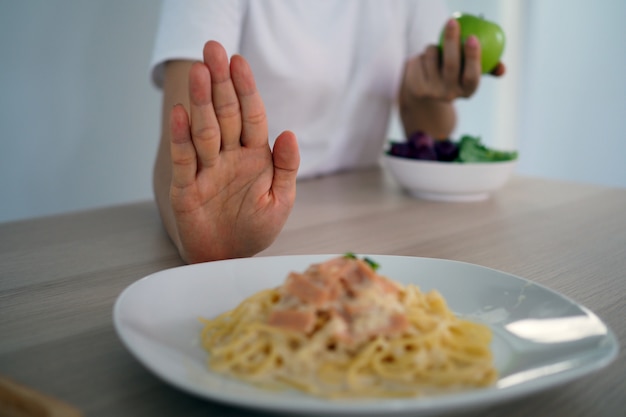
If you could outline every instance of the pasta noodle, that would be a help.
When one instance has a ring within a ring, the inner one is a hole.
[[[202,346],[209,354],[208,366],[214,371],[238,378],[268,389],[294,389],[322,397],[401,397],[422,395],[447,390],[488,386],[496,379],[497,373],[493,365],[490,347],[491,331],[487,326],[456,317],[437,291],[425,293],[413,284],[404,286],[380,275],[364,260],[346,256],[312,265],[303,273],[292,272],[281,286],[256,293],[235,308],[212,319],[200,319],[204,324],[201,335]]]

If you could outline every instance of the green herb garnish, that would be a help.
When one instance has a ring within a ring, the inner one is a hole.
[[[375,271],[381,266],[378,263],[367,257],[364,257],[363,260],[365,262]],[[359,259],[355,254],[351,252],[348,252],[344,254],[344,258],[353,259]]]
[[[378,263],[370,259],[371,258],[364,257],[364,259],[363,260],[370,265],[370,266],[374,271],[379,270],[377,269],[381,266]]]

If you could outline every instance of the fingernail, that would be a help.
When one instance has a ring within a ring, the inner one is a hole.
[[[466,39],[465,44],[468,46],[472,48],[475,48],[479,46],[479,42],[476,36],[472,35],[471,35]]]
[[[452,28],[456,27],[458,23],[456,19],[452,18],[448,20],[447,25],[448,28]]]

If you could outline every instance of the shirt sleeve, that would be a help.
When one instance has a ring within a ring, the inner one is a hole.
[[[415,55],[423,53],[427,46],[433,44],[438,44],[441,31],[444,27],[447,20],[451,15],[448,9],[446,2],[441,0],[418,0],[411,3],[412,8],[411,19],[408,26],[408,44],[407,56],[411,57]]]
[[[224,46],[229,55],[238,53],[239,49],[244,11],[243,0],[163,0],[150,67],[151,71],[151,79],[155,86],[162,87],[164,72],[164,64],[171,60],[202,60],[203,45],[210,40],[216,40]]]

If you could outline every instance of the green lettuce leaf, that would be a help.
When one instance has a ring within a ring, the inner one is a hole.
[[[487,147],[481,143],[480,137],[474,137],[469,135],[461,136],[459,143],[459,154],[457,158],[457,162],[487,162],[508,161],[517,159],[518,155],[517,151],[505,151],[492,149]]]

